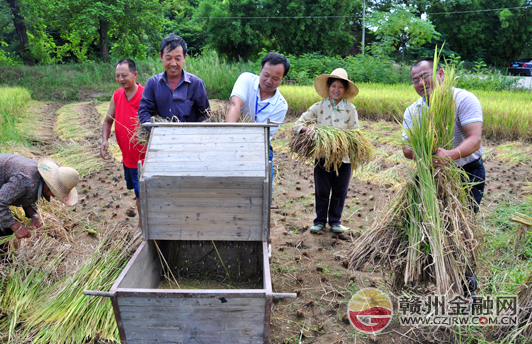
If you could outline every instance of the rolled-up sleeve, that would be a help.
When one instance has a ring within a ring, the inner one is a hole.
[[[318,115],[320,102],[313,104],[306,112],[305,112],[301,115],[299,119],[295,122],[294,127],[294,132],[298,134],[301,130],[304,127],[317,122]]]

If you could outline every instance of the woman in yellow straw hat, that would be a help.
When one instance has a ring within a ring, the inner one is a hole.
[[[353,82],[348,79],[347,71],[339,67],[330,74],[324,74],[317,77],[314,82],[314,87],[323,100],[311,106],[296,122],[294,128],[295,133],[307,132],[308,126],[313,124],[321,126],[326,125],[342,129],[358,129],[358,116],[355,106],[348,101],[358,95],[358,89]],[[341,233],[348,228],[341,225],[341,218],[351,175],[351,166],[349,158],[346,156],[337,172],[326,170],[323,165],[324,160],[318,160],[314,169],[316,215],[314,225],[310,228],[311,233],[317,233],[323,230],[328,221],[333,233]]]
[[[9,207],[13,205],[22,207],[27,217],[31,219],[31,224],[29,228],[38,228],[42,226],[37,211],[36,203],[42,196],[49,201],[52,196],[56,197],[68,205],[74,205],[79,198],[75,187],[80,179],[77,171],[69,167],[61,167],[53,160],[49,158],[42,158],[37,162],[22,156],[11,154],[0,154],[0,236],[15,234],[17,238],[30,238],[31,234],[28,228],[14,218]]]

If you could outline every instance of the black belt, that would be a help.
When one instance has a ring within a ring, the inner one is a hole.
[[[473,170],[479,168],[483,165],[483,162],[482,157],[481,157],[476,160],[466,164],[462,166],[462,169],[466,170]]]

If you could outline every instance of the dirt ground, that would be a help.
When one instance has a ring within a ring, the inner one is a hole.
[[[357,239],[363,231],[370,227],[374,219],[386,204],[386,200],[396,192],[398,187],[393,181],[371,177],[351,180],[343,216],[343,223],[351,229],[343,235],[333,235],[329,228],[319,235],[312,235],[308,230],[314,218],[314,187],[312,166],[289,158],[286,146],[289,136],[289,129],[279,131],[274,144],[275,155],[274,160],[273,203],[271,217],[271,242],[272,246],[271,273],[275,292],[298,293],[298,299],[274,300],[271,316],[271,343],[311,343],[432,343],[435,339],[421,330],[401,327],[394,322],[373,339],[356,331],[347,318],[347,304],[352,295],[361,288],[372,286],[387,291],[386,278],[376,266],[363,271],[355,272],[347,270],[347,251],[352,241]],[[98,239],[91,231],[102,232],[111,221],[128,222],[134,231],[138,220],[135,207],[134,192],[126,190],[121,163],[113,158],[104,160],[97,158],[102,165],[84,176],[78,185],[79,203],[71,209],[76,214],[69,229],[78,239],[95,245]],[[486,194],[481,207],[481,214],[489,212],[491,207],[510,194],[519,196],[532,169],[532,162],[520,163],[509,163],[498,160],[494,142],[484,141],[484,149],[489,152],[485,163],[487,174]],[[365,130],[370,131],[378,126],[380,130],[372,142],[383,155],[375,159],[375,170],[380,175],[396,171],[401,176],[402,163],[391,158],[400,152],[400,146],[385,139],[401,132],[398,124],[363,122]],[[78,116],[85,119],[78,123],[92,133],[82,143],[94,157],[98,158],[101,136],[101,115],[96,109],[98,103],[90,102],[79,107]],[[36,154],[50,154],[61,139],[52,131],[59,104],[42,104],[39,108],[44,116],[40,146],[42,152]],[[288,118],[285,124],[288,128],[295,118]]]

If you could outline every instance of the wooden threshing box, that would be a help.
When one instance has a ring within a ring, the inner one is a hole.
[[[269,239],[269,226],[270,170],[268,158],[269,140],[269,124],[262,124],[184,123],[171,126],[153,127],[143,169],[139,179],[143,236],[143,240],[212,240],[265,241]]]
[[[296,294],[275,294],[272,290],[268,257],[270,190],[270,167],[268,159],[269,130],[270,124],[213,124],[182,123],[153,126],[144,165],[139,172],[142,229],[144,240],[109,292],[86,292],[86,294],[111,297],[122,344],[171,343],[237,344],[269,343],[271,298],[296,297]],[[245,282],[237,289],[160,289],[164,269],[170,269],[179,277],[197,274],[209,276],[232,275]]]

